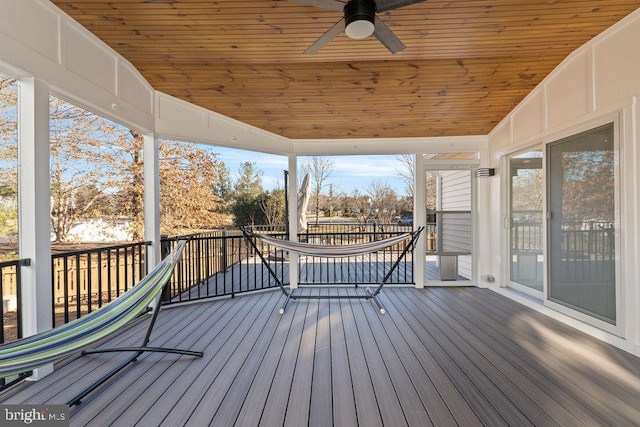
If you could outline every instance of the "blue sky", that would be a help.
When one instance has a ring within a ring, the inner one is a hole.
[[[377,181],[388,185],[395,189],[400,196],[404,195],[404,185],[396,170],[400,168],[398,156],[392,155],[378,156],[333,156],[329,157],[333,164],[332,172],[329,181],[333,186],[335,192],[343,192],[350,194],[357,188],[361,193],[365,193],[370,182]],[[219,147],[213,147],[213,151],[219,154],[219,158],[224,162],[231,173],[233,180],[237,177],[240,164],[248,161],[256,164],[257,168],[263,172],[263,185],[265,189],[272,189],[279,186],[283,186],[283,172],[289,166],[287,157],[241,150]],[[310,161],[310,157],[298,157],[299,164]]]

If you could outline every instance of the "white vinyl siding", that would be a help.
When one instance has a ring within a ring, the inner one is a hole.
[[[440,189],[440,210],[445,212],[442,216],[442,251],[460,253],[458,252],[472,253],[471,206],[471,170],[446,170],[441,172]],[[468,279],[472,279],[472,264],[470,256],[459,256],[458,261],[458,274]],[[455,213],[447,214],[446,211],[462,211],[466,213]]]

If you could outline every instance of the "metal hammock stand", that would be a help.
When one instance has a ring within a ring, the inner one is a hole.
[[[420,227],[412,232],[408,232],[382,240],[358,244],[342,245],[321,245],[289,241],[255,233],[245,227],[239,227],[257,254],[278,286],[286,297],[285,301],[278,313],[283,314],[290,299],[372,299],[376,304],[381,314],[385,314],[386,310],[378,298],[380,292],[406,255],[414,246],[424,228]],[[303,295],[293,294],[294,290],[288,291],[285,286],[275,273],[266,258],[256,244],[257,238],[267,244],[282,250],[309,256],[337,258],[362,255],[375,252],[410,239],[409,243],[405,247],[377,287],[373,291],[367,286],[364,295]]]
[[[135,286],[115,300],[88,314],[62,326],[0,346],[0,378],[23,373],[78,353],[82,355],[107,352],[133,352],[128,358],[67,402],[70,407],[79,404],[83,398],[140,357],[144,352],[158,352],[199,357],[203,356],[203,352],[169,348],[147,346],[161,306],[159,296],[163,288],[168,286],[174,268],[180,257],[187,241],[181,240],[173,251]],[[155,302],[153,312],[145,335],[140,346],[132,347],[86,349],[91,345],[109,336],[148,310],[149,305]]]

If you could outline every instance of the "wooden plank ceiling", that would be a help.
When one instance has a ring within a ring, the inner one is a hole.
[[[378,15],[407,47],[393,56],[374,38],[351,40],[342,33],[315,55],[304,54],[305,49],[343,16],[339,13],[290,1],[228,0],[51,0],[135,65],[155,89],[271,132],[293,139],[456,136],[486,134],[571,52],[640,6],[638,0],[568,0],[564,1],[470,0],[428,0]]]

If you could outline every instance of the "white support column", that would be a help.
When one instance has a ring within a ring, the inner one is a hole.
[[[474,196],[475,200],[474,204],[475,210],[473,214],[474,222],[472,226],[473,234],[473,257],[475,261],[475,267],[474,278],[476,281],[476,286],[484,288],[488,287],[490,282],[487,280],[490,275],[490,263],[489,254],[491,254],[491,246],[493,239],[489,231],[491,226],[490,219],[490,188],[492,181],[499,180],[499,176],[491,177],[476,178],[476,184],[477,190]],[[489,167],[488,151],[485,149],[479,150],[480,162],[480,167]],[[500,240],[498,237],[498,245]]]
[[[288,193],[289,197],[288,206],[288,215],[289,235],[290,241],[297,241],[298,229],[297,193],[297,156],[291,153],[288,157],[288,169],[289,175],[288,186]],[[297,253],[289,252],[289,269],[290,289],[296,289],[298,286],[298,265],[299,257]]]
[[[422,227],[426,227],[426,184],[424,163],[420,153],[415,153],[414,158],[414,215],[413,213],[414,228]],[[413,256],[413,275],[416,288],[424,288],[425,284],[425,268],[426,248],[427,232],[426,228],[415,245]]]
[[[52,328],[52,281],[51,256],[49,135],[49,88],[47,84],[35,78],[25,78],[20,80],[18,129],[19,133],[18,154],[18,198],[19,220],[19,258],[30,260],[30,266],[23,267],[21,280],[22,288],[22,316],[24,336],[29,336]],[[31,379],[37,380],[53,372],[53,364],[34,370]]]
[[[146,241],[151,241],[152,245],[148,253],[148,261],[150,269],[157,265],[161,260],[160,225],[160,181],[159,158],[159,139],[153,134],[144,134],[143,160],[144,162],[143,168],[144,184],[144,237]]]

